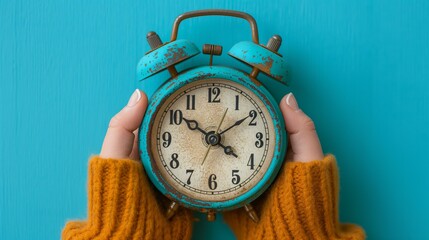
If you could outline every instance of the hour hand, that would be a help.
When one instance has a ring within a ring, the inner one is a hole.
[[[184,118],[183,119],[186,123],[189,129],[192,130],[197,130],[199,131],[205,135],[207,135],[207,132],[200,128],[199,129],[198,122],[194,120],[191,120]]]
[[[235,158],[239,158],[238,157],[236,153],[235,154],[231,146],[225,146],[221,143],[218,143],[218,145],[222,147],[224,149],[224,153],[227,155],[231,155],[235,157]]]

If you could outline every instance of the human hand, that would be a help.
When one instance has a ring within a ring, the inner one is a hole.
[[[307,202],[303,202],[303,205],[299,202],[301,198],[307,197],[311,198],[313,196],[304,196],[295,194],[314,194],[307,189],[300,189],[307,184],[311,184],[311,180],[312,176],[302,164],[325,164],[323,153],[315,128],[313,121],[299,108],[296,100],[292,93],[288,93],[280,102],[280,108],[283,114],[289,139],[288,144],[288,148],[285,160],[285,166],[281,170],[275,181],[270,188],[260,197],[252,203],[253,207],[260,216],[260,221],[256,224],[250,219],[246,211],[242,208],[232,211],[224,213],[224,217],[227,223],[232,228],[238,239],[269,239],[273,238],[280,239],[301,238],[306,236],[306,231],[312,227],[313,222],[308,223],[306,219],[314,217],[318,222],[316,213],[312,216],[300,216],[300,214],[306,214],[314,210],[311,206],[305,206]],[[306,212],[302,213],[300,208],[307,208]],[[294,168],[300,168],[305,169],[296,171]],[[305,226],[303,228],[300,223]]]
[[[286,129],[289,138],[286,158],[286,162],[290,161],[295,162],[308,162],[314,160],[321,160],[324,156],[322,149],[315,127],[314,123],[311,118],[306,115],[299,107],[297,102],[293,94],[290,93],[283,97],[280,103],[280,107],[286,124]]]
[[[139,172],[136,187],[142,190],[140,199],[132,200],[138,205],[134,206],[130,206],[130,210],[135,209],[139,210],[138,226],[135,231],[145,231],[141,233],[144,239],[161,239],[165,238],[172,239],[187,239],[191,237],[193,219],[191,211],[183,208],[179,210],[172,219],[168,220],[166,216],[166,210],[169,203],[168,199],[163,196],[156,191],[151,184],[144,171],[141,162],[132,160],[140,160],[138,137],[138,129],[141,123],[148,104],[148,99],[144,92],[136,90],[130,98],[126,106],[110,120],[109,126],[102,147],[100,155],[101,158],[116,161],[131,161],[131,165],[138,164],[137,172]],[[131,192],[122,192],[128,198],[133,195]],[[124,225],[131,225],[125,222]],[[123,187],[129,187],[128,185]]]
[[[168,220],[166,216],[167,199],[154,189],[146,175],[139,159],[138,129],[145,113],[148,103],[146,95],[141,90],[136,90],[130,98],[127,105],[111,119],[102,147],[100,155],[92,157],[89,164],[88,177],[88,220],[68,221],[62,232],[62,240],[77,239],[171,239],[191,239],[193,218],[191,212],[186,209],[179,209],[173,219]]]
[[[140,159],[138,140],[138,129],[145,113],[147,107],[148,101],[146,94],[141,91],[136,89],[130,98],[126,106],[110,120],[109,126],[104,140],[100,154],[100,157],[105,158],[125,159],[127,158],[136,160]]]

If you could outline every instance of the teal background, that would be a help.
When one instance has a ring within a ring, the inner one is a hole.
[[[428,239],[429,205],[428,183],[429,115],[429,2],[407,0],[294,1],[290,0],[257,1],[235,0],[152,1],[122,0],[93,1],[39,0],[0,0],[0,239],[58,239],[62,227],[67,219],[86,218],[86,204],[87,159],[90,154],[98,153],[110,118],[124,105],[135,88],[144,88],[150,95],[168,74],[164,73],[143,83],[135,81],[135,68],[139,59],[148,48],[145,39],[146,32],[156,30],[164,40],[169,38],[174,17],[186,11],[205,8],[225,8],[246,11],[255,17],[259,25],[261,42],[266,42],[272,34],[281,34],[285,42],[280,51],[288,60],[290,89],[264,78],[277,99],[290,91],[294,92],[301,106],[315,121],[325,151],[336,154],[341,172],[340,220],[360,224],[365,228],[370,239]],[[216,17],[209,17],[186,21],[181,25],[179,37],[190,39],[200,46],[204,43],[222,44],[226,51],[236,42],[250,39],[250,31],[247,23],[241,20]],[[200,237],[232,239],[232,234],[220,218],[215,224],[197,223],[195,229],[195,239]],[[200,56],[181,65],[181,69],[197,64],[207,64],[208,56]],[[223,56],[215,58],[215,62],[240,67],[244,66],[231,58]]]

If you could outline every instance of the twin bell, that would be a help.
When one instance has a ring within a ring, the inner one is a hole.
[[[144,55],[139,62],[137,68],[137,74],[138,80],[143,80],[166,69],[168,70],[173,79],[179,74],[175,68],[176,64],[181,63],[201,53],[196,45],[188,40],[177,40],[177,37],[180,23],[186,19],[195,17],[216,15],[234,17],[245,19],[249,22],[252,33],[252,41],[243,41],[235,44],[227,54],[251,66],[252,70],[248,75],[255,79],[259,72],[263,72],[272,78],[286,85],[286,64],[284,58],[277,52],[280,47],[282,40],[278,34],[271,37],[266,45],[259,44],[258,30],[255,19],[251,15],[242,12],[227,10],[211,10],[203,10],[188,12],[177,17],[174,23],[171,38],[169,42],[163,43],[158,35],[154,32],[147,33],[147,41],[152,49]],[[218,56],[222,54],[222,46],[209,44],[204,44],[202,48],[203,54],[211,55],[209,65],[212,65],[213,54]]]

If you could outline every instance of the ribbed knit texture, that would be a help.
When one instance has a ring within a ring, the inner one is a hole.
[[[260,222],[256,224],[249,218],[243,208],[230,212],[224,214],[225,221],[230,225],[238,239],[330,239],[351,239],[349,240],[365,239],[365,234],[362,228],[356,225],[339,223],[338,208],[338,171],[335,159],[333,155],[328,155],[322,160],[305,163],[287,162],[273,185],[257,200],[253,204],[256,210],[260,215]]]
[[[90,161],[89,172],[88,195],[89,200],[88,209],[88,221],[76,221],[68,222],[63,230],[62,235],[62,239],[190,239],[192,232],[192,224],[193,218],[191,212],[183,208],[179,210],[170,222],[165,217],[165,212],[166,208],[162,203],[157,200],[157,195],[151,186],[143,170],[142,164],[136,160],[118,159],[104,159],[97,157],[93,157]]]
[[[275,182],[263,195],[252,204],[260,216],[260,222],[255,225],[244,210],[240,209],[225,213],[224,218],[231,227],[238,239],[347,239],[354,240],[366,238],[363,229],[356,225],[339,223],[338,210],[338,172],[334,156],[328,154],[324,159],[305,163],[286,163]],[[63,239],[190,239],[192,230],[192,213],[185,209],[181,208],[171,221],[166,220],[165,215],[166,207],[158,200],[163,198],[151,186],[143,170],[141,163],[133,160],[103,159],[95,157],[90,161],[88,191],[89,200],[88,211],[88,221],[75,221],[67,223],[62,234]]]

